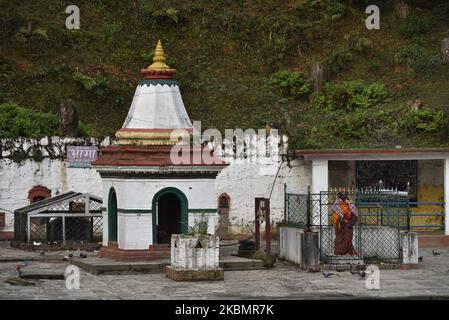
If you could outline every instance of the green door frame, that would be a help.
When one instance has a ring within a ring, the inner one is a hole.
[[[117,242],[117,225],[118,227],[117,218],[117,200],[115,188],[111,187],[109,192],[108,201],[108,242]]]
[[[180,190],[176,188],[172,187],[167,187],[157,192],[153,198],[152,203],[152,220],[153,240],[153,244],[157,244],[156,223],[156,216],[158,213],[156,210],[156,206],[158,201],[160,197],[166,194],[174,194],[179,198],[181,206],[180,210],[181,210],[180,214],[181,218],[180,225],[181,223],[181,233],[186,234],[188,231],[188,202],[187,198],[184,193]]]

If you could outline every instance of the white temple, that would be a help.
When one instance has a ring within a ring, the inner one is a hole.
[[[153,64],[141,72],[145,78],[138,85],[130,110],[122,128],[116,134],[118,145],[105,148],[99,158],[93,165],[102,178],[103,196],[106,207],[103,216],[103,239],[102,256],[125,260],[156,259],[169,256],[168,245],[172,234],[187,233],[189,227],[201,213],[206,214],[209,220],[209,233],[214,234],[217,221],[217,206],[215,190],[215,177],[227,165],[217,157],[215,164],[196,163],[174,164],[169,154],[176,142],[170,140],[170,134],[176,129],[185,129],[185,136],[190,136],[193,128],[183,103],[178,84],[171,78],[176,71],[166,66],[162,46],[159,40],[156,50]],[[190,155],[201,153],[204,147],[195,148],[190,145]]]

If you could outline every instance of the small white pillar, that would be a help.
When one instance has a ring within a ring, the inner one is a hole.
[[[328,182],[328,160],[312,160],[312,177],[311,194],[319,194],[323,191],[328,191],[329,187]],[[320,223],[327,226],[328,220],[327,212],[326,214],[320,213],[320,206],[314,206],[312,210],[313,210],[312,215],[312,224],[315,225],[321,224]],[[320,214],[321,216],[321,222],[320,219]]]
[[[444,191],[445,211],[444,209],[445,215],[445,235],[449,235],[449,158],[446,158],[444,162]]]
[[[329,186],[328,183],[328,160],[312,160],[312,180],[311,193],[314,194],[318,194],[322,191],[328,191]]]

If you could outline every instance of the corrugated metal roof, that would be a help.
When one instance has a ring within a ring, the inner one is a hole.
[[[32,212],[37,213],[41,211],[45,211],[49,207],[55,205],[72,201],[89,194],[87,194],[71,191],[65,193],[39,201],[24,207],[15,210],[14,213],[24,214]],[[93,201],[102,202],[100,198],[90,195],[89,196]]]

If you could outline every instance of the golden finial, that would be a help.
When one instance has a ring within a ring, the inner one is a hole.
[[[163,49],[162,44],[160,40],[159,39],[156,47],[155,52],[153,59],[153,64],[152,64],[146,69],[154,70],[169,69],[169,66],[164,63],[165,62],[165,58]]]

